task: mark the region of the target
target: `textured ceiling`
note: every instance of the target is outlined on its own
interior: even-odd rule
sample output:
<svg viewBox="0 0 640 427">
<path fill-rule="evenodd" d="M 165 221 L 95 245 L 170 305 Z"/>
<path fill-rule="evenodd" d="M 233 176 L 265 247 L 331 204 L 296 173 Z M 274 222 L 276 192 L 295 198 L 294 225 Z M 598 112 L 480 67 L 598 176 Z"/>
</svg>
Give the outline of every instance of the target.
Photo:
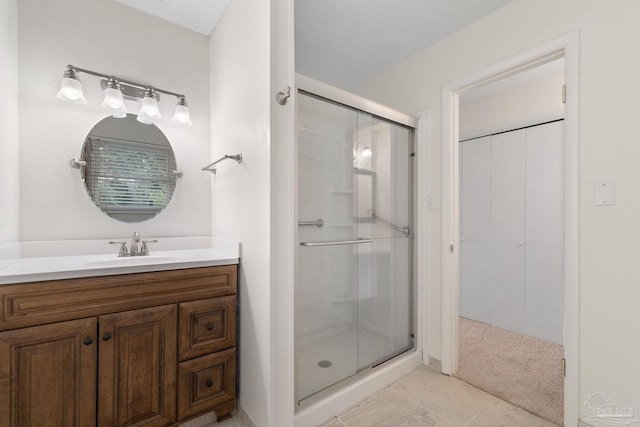
<svg viewBox="0 0 640 427">
<path fill-rule="evenodd" d="M 212 33 L 218 22 L 224 14 L 231 0 L 115 0 L 118 2 L 124 4 L 173 23 L 180 26 L 208 36 Z"/>
<path fill-rule="evenodd" d="M 295 20 L 296 71 L 316 79 L 345 89 L 349 89 L 453 33 L 483 16 L 513 0 L 294 0 Z M 231 0 L 115 0 L 122 3 L 207 36 L 211 34 L 224 14 Z"/>
<path fill-rule="evenodd" d="M 349 89 L 458 30 L 513 0 L 295 0 L 295 23 L 296 71 L 338 87 Z"/>
</svg>

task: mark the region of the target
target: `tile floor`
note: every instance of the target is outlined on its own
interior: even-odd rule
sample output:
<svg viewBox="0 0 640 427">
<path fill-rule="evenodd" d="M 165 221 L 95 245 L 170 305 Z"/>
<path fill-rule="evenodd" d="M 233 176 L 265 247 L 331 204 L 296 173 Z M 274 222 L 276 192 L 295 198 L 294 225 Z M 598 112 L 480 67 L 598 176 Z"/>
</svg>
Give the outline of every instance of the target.
<svg viewBox="0 0 640 427">
<path fill-rule="evenodd" d="M 523 410 L 455 378 L 443 375 L 425 368 L 421 368 L 330 421 L 321 426 L 326 427 L 370 427 L 374 426 L 385 427 L 557 427 L 556 425 Z M 228 427 L 243 427 L 235 418 L 211 426 Z"/>
</svg>

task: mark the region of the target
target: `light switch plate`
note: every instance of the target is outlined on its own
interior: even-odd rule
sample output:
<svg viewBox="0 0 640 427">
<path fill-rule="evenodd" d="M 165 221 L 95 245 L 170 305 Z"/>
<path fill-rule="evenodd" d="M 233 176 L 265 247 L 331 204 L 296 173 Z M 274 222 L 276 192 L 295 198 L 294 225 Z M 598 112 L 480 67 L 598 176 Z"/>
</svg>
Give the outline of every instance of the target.
<svg viewBox="0 0 640 427">
<path fill-rule="evenodd" d="M 594 206 L 612 206 L 616 204 L 616 198 L 615 181 L 603 181 L 601 182 L 596 182 L 594 185 Z"/>
</svg>

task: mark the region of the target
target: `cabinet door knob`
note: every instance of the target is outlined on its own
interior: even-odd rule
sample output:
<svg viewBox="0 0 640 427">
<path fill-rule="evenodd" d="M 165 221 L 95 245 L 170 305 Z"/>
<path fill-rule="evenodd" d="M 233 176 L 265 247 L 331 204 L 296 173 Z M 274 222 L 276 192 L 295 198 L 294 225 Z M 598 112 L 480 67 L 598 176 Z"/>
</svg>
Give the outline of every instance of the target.
<svg viewBox="0 0 640 427">
<path fill-rule="evenodd" d="M 102 338 L 104 342 L 105 341 L 109 341 L 112 337 L 111 333 L 108 332 L 104 334 Z"/>
<path fill-rule="evenodd" d="M 93 339 L 90 337 L 86 337 L 83 341 L 84 344 L 87 345 L 91 345 L 93 343 Z"/>
<path fill-rule="evenodd" d="M 209 378 L 206 382 L 207 387 L 212 387 L 213 383 L 214 382 L 210 379 Z"/>
<path fill-rule="evenodd" d="M 209 330 L 209 331 L 213 330 L 214 325 L 212 323 L 208 323 L 206 326 L 207 330 Z"/>
</svg>

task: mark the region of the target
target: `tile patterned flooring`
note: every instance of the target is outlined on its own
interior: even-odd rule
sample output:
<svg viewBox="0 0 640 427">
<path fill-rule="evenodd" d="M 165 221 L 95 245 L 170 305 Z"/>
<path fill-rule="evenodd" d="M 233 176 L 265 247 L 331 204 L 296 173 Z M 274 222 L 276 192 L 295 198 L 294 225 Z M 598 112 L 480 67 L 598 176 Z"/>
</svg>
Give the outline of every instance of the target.
<svg viewBox="0 0 640 427">
<path fill-rule="evenodd" d="M 325 424 L 321 427 L 500 427 L 557 427 L 556 425 L 534 415 L 457 379 L 434 372 L 427 368 L 421 368 L 381 391 Z M 242 427 L 234 416 L 231 420 L 210 426 L 227 427 Z"/>
<path fill-rule="evenodd" d="M 556 425 L 523 410 L 455 378 L 443 375 L 426 368 L 421 368 L 365 401 L 357 405 L 323 427 L 367 427 L 371 426 L 390 427 L 557 427 Z"/>
</svg>

